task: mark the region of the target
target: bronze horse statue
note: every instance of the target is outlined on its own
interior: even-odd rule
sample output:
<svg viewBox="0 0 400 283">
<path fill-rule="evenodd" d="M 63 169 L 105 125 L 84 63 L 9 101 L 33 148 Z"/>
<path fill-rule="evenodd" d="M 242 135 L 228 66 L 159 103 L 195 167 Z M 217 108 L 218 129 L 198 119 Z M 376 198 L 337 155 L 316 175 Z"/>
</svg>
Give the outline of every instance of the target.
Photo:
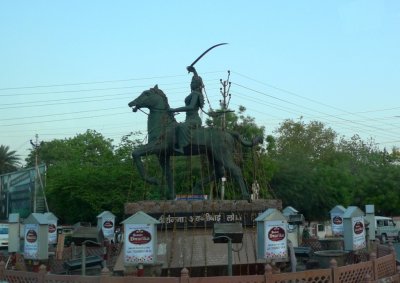
<svg viewBox="0 0 400 283">
<path fill-rule="evenodd" d="M 212 163 L 214 169 L 212 174 L 194 187 L 198 189 L 201 186 L 217 179 L 221 179 L 224 175 L 224 170 L 229 171 L 231 175 L 239 185 L 243 199 L 249 199 L 249 193 L 243 177 L 241 169 L 235 164 L 233 157 L 233 151 L 235 140 L 238 140 L 244 146 L 251 147 L 262 142 L 262 137 L 258 137 L 251 141 L 244 140 L 239 134 L 215 128 L 199 128 L 191 130 L 191 142 L 184 150 L 184 154 L 174 151 L 174 147 L 176 138 L 175 129 L 178 124 L 172 113 L 168 111 L 170 109 L 167 98 L 163 91 L 156 86 L 147 90 L 143 91 L 141 95 L 127 105 L 135 112 L 142 108 L 148 108 L 149 110 L 147 125 L 148 135 L 148 143 L 137 148 L 132 153 L 132 157 L 141 176 L 146 182 L 156 185 L 160 183 L 156 178 L 147 175 L 142 162 L 141 157 L 145 155 L 157 155 L 161 167 L 167 183 L 167 199 L 175 199 L 175 191 L 171 172 L 170 159 L 171 156 L 185 156 L 205 154 Z"/>
</svg>

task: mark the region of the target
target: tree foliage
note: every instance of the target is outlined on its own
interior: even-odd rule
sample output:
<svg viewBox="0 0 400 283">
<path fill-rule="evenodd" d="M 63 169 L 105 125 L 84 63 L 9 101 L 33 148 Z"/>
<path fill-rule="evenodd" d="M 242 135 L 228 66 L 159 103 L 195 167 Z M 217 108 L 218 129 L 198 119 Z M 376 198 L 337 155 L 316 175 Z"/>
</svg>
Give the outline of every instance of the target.
<svg viewBox="0 0 400 283">
<path fill-rule="evenodd" d="M 0 174 L 8 173 L 17 170 L 17 168 L 21 165 L 19 156 L 16 152 L 15 150 L 10 150 L 10 146 L 0 145 Z"/>
<path fill-rule="evenodd" d="M 265 140 L 264 144 L 251 149 L 239 146 L 234 149 L 237 163 L 243 171 L 249 189 L 256 179 L 261 186 L 261 198 L 277 198 L 282 200 L 284 206 L 291 205 L 304 214 L 307 220 L 327 219 L 331 209 L 337 205 L 356 205 L 362 209 L 365 204 L 375 204 L 377 213 L 388 215 L 400 215 L 400 189 L 397 184 L 400 177 L 400 152 L 394 148 L 391 153 L 380 150 L 372 140 L 364 141 L 356 135 L 348 139 L 339 136 L 335 131 L 318 121 L 286 120 L 274 132 L 267 135 L 264 127 L 257 125 L 255 119 L 245 114 L 246 108 L 240 107 L 237 115 L 232 111 L 226 113 L 225 120 L 226 130 L 237 132 L 248 139 L 261 135 Z M 27 160 L 28 167 L 34 165 L 36 150 L 38 150 L 39 162 L 46 163 L 48 169 L 46 192 L 50 209 L 65 223 L 73 223 L 79 221 L 95 221 L 98 214 L 105 210 L 111 211 L 122 219 L 125 202 L 144 200 L 165 199 L 164 191 L 165 183 L 158 186 L 148 185 L 139 177 L 136 167 L 132 165 L 131 151 L 143 143 L 140 133 L 131 133 L 122 137 L 118 145 L 91 129 L 84 133 L 68 139 L 58 139 L 41 143 L 39 147 L 33 149 Z M 192 193 L 193 185 L 200 179 L 210 174 L 212 170 L 205 157 L 171 157 L 176 194 Z M 161 171 L 156 156 L 144 156 L 142 160 L 149 175 L 161 177 Z M 240 198 L 240 194 L 227 174 L 226 197 L 232 199 Z M 216 116 L 205 121 L 208 126 L 221 127 L 221 116 Z M 202 189 L 205 194 L 209 194 L 212 189 L 218 192 L 222 184 L 214 183 Z"/>
<path fill-rule="evenodd" d="M 277 130 L 276 144 L 271 150 L 271 157 L 276 164 L 277 170 L 272 179 L 271 184 L 278 197 L 282 199 L 283 203 L 295 207 L 310 219 L 328 219 L 330 209 L 339 204 L 344 206 L 355 205 L 362 209 L 367 204 L 375 204 L 382 213 L 389 214 L 400 212 L 397 208 L 399 203 L 399 190 L 396 185 L 400 171 L 394 155 L 385 154 L 378 149 L 373 141 L 363 142 L 357 134 L 348 140 L 342 137 L 338 140 L 337 134 L 331 129 L 325 127 L 321 122 L 313 121 L 307 124 L 303 121 L 285 120 Z"/>
<path fill-rule="evenodd" d="M 47 180 L 46 193 L 50 210 L 56 214 L 63 222 L 72 223 L 79 221 L 94 222 L 98 214 L 105 210 L 110 211 L 122 218 L 124 202 L 137 199 L 135 194 L 129 194 L 132 189 L 131 182 L 133 172 L 130 161 L 126 156 L 122 156 L 132 144 L 127 143 L 127 139 L 116 151 L 111 141 L 95 131 L 89 130 L 83 134 L 79 134 L 73 138 L 61 140 L 53 140 L 49 142 L 42 142 L 39 147 L 39 161 L 47 164 Z M 28 165 L 32 165 L 34 154 L 33 150 L 28 158 Z"/>
</svg>

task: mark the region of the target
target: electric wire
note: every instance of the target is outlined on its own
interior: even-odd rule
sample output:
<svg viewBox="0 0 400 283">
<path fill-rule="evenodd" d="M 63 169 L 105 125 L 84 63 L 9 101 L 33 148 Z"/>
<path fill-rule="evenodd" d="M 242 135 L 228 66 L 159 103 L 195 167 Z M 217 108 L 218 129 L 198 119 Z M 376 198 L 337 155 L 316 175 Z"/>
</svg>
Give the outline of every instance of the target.
<svg viewBox="0 0 400 283">
<path fill-rule="evenodd" d="M 366 117 L 360 114 L 386 113 L 400 109 L 400 107 L 355 112 L 351 112 L 299 95 L 295 93 L 252 78 L 237 72 L 231 71 L 234 74 L 245 79 L 259 83 L 273 89 L 319 105 L 333 109 L 341 112 L 340 116 L 337 114 L 332 114 L 325 111 L 321 111 L 320 107 L 316 108 L 306 107 L 292 101 L 268 94 L 265 90 L 258 90 L 244 82 L 232 83 L 237 88 L 245 89 L 250 92 L 246 95 L 240 93 L 240 91 L 234 90 L 234 98 L 242 98 L 249 102 L 257 103 L 278 111 L 309 118 L 307 119 L 324 119 L 328 125 L 335 125 L 354 133 L 365 133 L 373 136 L 386 137 L 385 141 L 379 143 L 386 143 L 398 141 L 398 136 L 396 132 L 397 128 L 390 123 L 391 117 L 387 115 L 382 118 L 370 116 Z M 59 105 L 73 105 L 79 103 L 87 103 L 102 102 L 106 103 L 109 101 L 116 100 L 116 96 L 120 96 L 121 102 L 124 97 L 129 95 L 129 92 L 116 94 L 101 94 L 94 96 L 82 96 L 74 100 L 76 98 L 65 98 L 46 100 L 41 99 L 36 101 L 7 103 L 0 106 L 2 110 L 8 110 L 25 107 L 33 107 Z M 45 88 L 58 87 L 66 87 L 98 84 L 128 82 L 133 80 L 138 81 L 159 78 L 164 78 L 185 77 L 183 76 L 162 76 L 122 80 L 113 80 L 65 84 L 41 85 L 21 87 L 0 88 L 1 91 Z M 117 89 L 125 88 L 136 89 L 141 86 L 99 88 L 70 90 L 59 90 L 55 92 L 31 92 L 31 94 L 39 95 L 45 93 L 61 93 L 95 91 L 111 91 Z M 251 106 L 246 106 L 246 109 L 258 114 L 257 122 L 260 120 L 270 122 L 271 117 L 279 121 L 279 117 L 275 115 L 271 116 L 270 111 L 261 111 Z M 40 122 L 30 121 L 25 123 L 13 123 L 1 125 L 0 126 L 17 126 L 35 124 Z M 6 117 L 0 117 L 2 121 L 19 120 L 23 120 L 23 116 L 14 118 L 10 115 Z M 80 118 L 72 118 L 68 119 L 55 119 L 51 122 L 68 121 L 72 121 Z M 360 119 L 349 119 L 342 115 L 352 116 L 356 116 Z M 271 103 L 266 99 L 273 99 L 279 103 Z M 46 114 L 42 111 L 44 118 L 54 114 Z M 82 117 L 82 119 L 93 118 L 102 116 Z M 39 123 L 48 123 L 52 121 L 44 120 Z M 170 97 L 175 98 L 177 93 L 176 92 Z M 174 90 L 186 88 L 187 87 L 178 87 Z M 217 96 L 212 95 L 208 95 L 212 99 Z M 305 113 L 306 110 L 315 114 Z M 59 115 L 67 115 L 65 112 Z M 26 119 L 30 119 L 31 116 L 27 116 Z M 212 92 L 217 89 L 211 88 Z M 119 115 L 123 112 L 116 114 L 109 115 Z M 44 105 L 33 105 L 40 103 Z M 206 86 L 210 86 L 209 81 Z M 98 112 L 101 110 L 94 110 L 93 111 Z M 80 111 L 75 111 L 77 115 Z M 297 107 L 302 110 L 296 110 Z M 106 114 L 101 117 L 107 117 Z"/>
</svg>

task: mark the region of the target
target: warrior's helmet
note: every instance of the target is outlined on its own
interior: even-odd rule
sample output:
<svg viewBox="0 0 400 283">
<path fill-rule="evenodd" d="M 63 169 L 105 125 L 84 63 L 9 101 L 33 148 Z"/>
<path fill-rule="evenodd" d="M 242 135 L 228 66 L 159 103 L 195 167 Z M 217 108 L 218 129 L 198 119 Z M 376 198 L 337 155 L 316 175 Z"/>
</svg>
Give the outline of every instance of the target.
<svg viewBox="0 0 400 283">
<path fill-rule="evenodd" d="M 202 78 L 199 76 L 193 75 L 191 83 L 191 90 L 203 89 L 202 88 L 204 87 Z"/>
<path fill-rule="evenodd" d="M 201 77 L 197 75 L 193 75 L 191 83 L 191 90 L 194 91 L 196 90 L 200 92 L 199 103 L 200 108 L 203 108 L 205 101 L 204 96 L 202 92 L 202 90 L 204 87 L 204 85 Z"/>
</svg>

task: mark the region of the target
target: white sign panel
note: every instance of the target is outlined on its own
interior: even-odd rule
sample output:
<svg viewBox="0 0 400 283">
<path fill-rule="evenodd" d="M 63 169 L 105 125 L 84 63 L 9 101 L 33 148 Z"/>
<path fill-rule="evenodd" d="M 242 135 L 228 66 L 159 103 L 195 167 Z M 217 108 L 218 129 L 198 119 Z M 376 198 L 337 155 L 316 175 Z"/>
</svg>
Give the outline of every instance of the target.
<svg viewBox="0 0 400 283">
<path fill-rule="evenodd" d="M 353 243 L 353 250 L 357 250 L 365 248 L 366 246 L 365 227 L 363 215 L 359 217 L 353 217 L 352 220 Z"/>
<path fill-rule="evenodd" d="M 155 258 L 154 249 L 154 225 L 148 224 L 125 224 L 124 238 L 125 242 L 124 258 L 124 262 L 128 264 L 147 263 L 153 263 Z"/>
<path fill-rule="evenodd" d="M 331 214 L 331 218 L 332 232 L 334 236 L 342 236 L 344 233 L 343 218 L 343 214 Z"/>
<path fill-rule="evenodd" d="M 110 240 L 114 240 L 114 227 L 115 229 L 114 223 L 114 219 L 113 217 L 111 218 L 103 218 L 102 221 L 102 229 L 104 237 Z"/>
<path fill-rule="evenodd" d="M 49 221 L 48 228 L 48 243 L 51 244 L 56 244 L 57 242 L 57 221 Z"/>
<path fill-rule="evenodd" d="M 285 259 L 288 257 L 287 246 L 287 238 L 286 223 L 283 221 L 266 221 L 265 224 L 265 248 L 264 259 Z"/>
<path fill-rule="evenodd" d="M 27 259 L 37 259 L 38 257 L 38 235 L 39 225 L 37 224 L 25 224 L 24 229 L 24 258 Z"/>
</svg>

